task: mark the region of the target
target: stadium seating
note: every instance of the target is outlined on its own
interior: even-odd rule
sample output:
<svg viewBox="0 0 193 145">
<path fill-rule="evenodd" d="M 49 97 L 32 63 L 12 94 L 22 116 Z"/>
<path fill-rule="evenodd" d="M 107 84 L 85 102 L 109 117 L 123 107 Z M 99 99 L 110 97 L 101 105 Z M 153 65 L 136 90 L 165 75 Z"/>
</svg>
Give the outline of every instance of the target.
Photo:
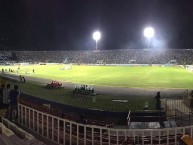
<svg viewBox="0 0 193 145">
<path fill-rule="evenodd" d="M 135 60 L 135 63 L 140 64 L 167 64 L 172 60 L 176 60 L 177 63 L 181 65 L 187 64 L 192 64 L 193 60 L 193 50 L 187 49 L 159 49 L 155 50 L 149 49 L 120 49 L 118 50 L 101 50 L 96 52 L 91 50 L 80 51 L 16 51 L 14 52 L 20 62 L 28 62 L 32 63 L 45 62 L 52 62 L 63 63 L 65 60 L 65 63 L 90 64 L 95 64 L 99 61 L 97 60 L 102 60 L 103 64 L 127 64 L 131 63 L 131 60 Z M 70 58 L 69 60 L 67 59 Z"/>
</svg>

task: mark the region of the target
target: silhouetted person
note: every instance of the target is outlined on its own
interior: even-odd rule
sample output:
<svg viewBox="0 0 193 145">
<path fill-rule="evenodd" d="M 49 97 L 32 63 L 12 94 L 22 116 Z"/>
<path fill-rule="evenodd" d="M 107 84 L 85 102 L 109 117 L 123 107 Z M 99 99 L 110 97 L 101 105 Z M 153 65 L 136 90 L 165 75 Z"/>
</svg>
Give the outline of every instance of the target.
<svg viewBox="0 0 193 145">
<path fill-rule="evenodd" d="M 22 77 L 23 83 L 27 82 L 26 81 L 25 77 Z"/>
<path fill-rule="evenodd" d="M 160 93 L 161 92 L 157 92 L 157 94 L 155 98 L 156 100 L 156 110 L 160 110 L 161 108 Z"/>
<path fill-rule="evenodd" d="M 18 86 L 16 85 L 14 85 L 14 89 L 10 91 L 10 95 L 9 93 L 10 98 L 9 113 L 10 120 L 13 121 L 17 119 L 18 104 L 18 101 L 20 93 L 18 90 Z"/>
<path fill-rule="evenodd" d="M 0 108 L 3 108 L 3 91 L 5 87 L 5 85 L 1 85 L 0 92 Z"/>
<path fill-rule="evenodd" d="M 80 122 L 84 124 L 87 124 L 87 120 L 86 120 L 84 115 L 81 115 L 80 118 Z"/>
<path fill-rule="evenodd" d="M 22 76 L 20 74 L 19 77 L 20 82 L 22 82 Z"/>
</svg>

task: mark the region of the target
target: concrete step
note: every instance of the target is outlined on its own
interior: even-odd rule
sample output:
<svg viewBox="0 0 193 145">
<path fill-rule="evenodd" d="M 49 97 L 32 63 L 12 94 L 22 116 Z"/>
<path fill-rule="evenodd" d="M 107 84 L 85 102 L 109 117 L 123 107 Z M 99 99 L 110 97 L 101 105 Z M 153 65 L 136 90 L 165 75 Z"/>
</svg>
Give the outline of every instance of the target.
<svg viewBox="0 0 193 145">
<path fill-rule="evenodd" d="M 30 139 L 24 139 L 25 142 L 30 145 L 45 145 L 42 141 L 38 141 L 40 140 L 33 138 L 35 139 L 28 140 Z"/>
<path fill-rule="evenodd" d="M 1 137 L 1 133 L 0 136 L 0 145 L 7 145 Z"/>
<path fill-rule="evenodd" d="M 29 139 L 33 139 L 34 137 L 34 136 L 28 133 L 13 123 L 8 120 L 9 119 L 3 118 L 3 122 L 5 126 L 15 133 L 16 135 L 22 139 L 26 139 L 25 138 Z"/>
<path fill-rule="evenodd" d="M 15 135 L 11 136 L 10 135 L 9 139 L 15 142 L 15 145 L 29 145 L 29 144 L 25 142 L 17 136 Z"/>
<path fill-rule="evenodd" d="M 3 133 L 7 135 L 5 136 L 10 136 L 15 134 L 9 129 L 1 123 L 0 124 L 0 133 Z"/>
<path fill-rule="evenodd" d="M 36 141 L 31 143 L 30 145 L 45 145 L 42 141 L 36 140 Z M 28 143 L 28 142 L 27 141 L 27 143 Z"/>
<path fill-rule="evenodd" d="M 0 134 L 0 139 L 2 143 L 2 144 L 7 145 L 17 145 L 15 143 L 16 141 L 15 140 L 11 140 L 9 137 L 4 134 Z"/>
</svg>

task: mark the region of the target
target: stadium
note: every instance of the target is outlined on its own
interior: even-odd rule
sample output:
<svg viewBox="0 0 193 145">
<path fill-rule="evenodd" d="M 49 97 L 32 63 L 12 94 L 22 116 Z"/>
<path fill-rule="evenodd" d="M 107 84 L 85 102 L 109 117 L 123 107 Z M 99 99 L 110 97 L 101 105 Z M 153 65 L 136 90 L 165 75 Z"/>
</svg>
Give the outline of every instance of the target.
<svg viewBox="0 0 193 145">
<path fill-rule="evenodd" d="M 193 50 L 189 49 L 161 49 L 157 50 L 147 49 L 120 49 L 118 50 L 102 50 L 62 51 L 2 51 L 0 56 L 1 83 L 17 84 L 21 92 L 19 108 L 19 124 L 37 134 L 57 144 L 121 144 L 126 141 L 129 144 L 176 144 L 181 135 L 188 134 L 192 136 L 192 101 L 193 69 L 192 65 L 193 59 Z M 156 99 L 156 95 L 159 91 L 161 95 L 160 100 L 160 108 L 157 110 Z"/>
</svg>

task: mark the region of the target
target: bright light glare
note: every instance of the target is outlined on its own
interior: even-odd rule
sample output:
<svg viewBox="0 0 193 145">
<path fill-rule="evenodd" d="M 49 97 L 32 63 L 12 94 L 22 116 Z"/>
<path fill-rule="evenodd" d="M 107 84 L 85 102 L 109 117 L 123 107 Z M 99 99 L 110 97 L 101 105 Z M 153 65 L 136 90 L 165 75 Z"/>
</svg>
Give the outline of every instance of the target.
<svg viewBox="0 0 193 145">
<path fill-rule="evenodd" d="M 154 29 L 152 27 L 148 27 L 144 29 L 144 36 L 149 39 L 153 37 L 155 33 Z"/>
<path fill-rule="evenodd" d="M 100 40 L 101 36 L 101 33 L 98 31 L 97 31 L 93 33 L 93 39 L 96 41 Z"/>
</svg>

